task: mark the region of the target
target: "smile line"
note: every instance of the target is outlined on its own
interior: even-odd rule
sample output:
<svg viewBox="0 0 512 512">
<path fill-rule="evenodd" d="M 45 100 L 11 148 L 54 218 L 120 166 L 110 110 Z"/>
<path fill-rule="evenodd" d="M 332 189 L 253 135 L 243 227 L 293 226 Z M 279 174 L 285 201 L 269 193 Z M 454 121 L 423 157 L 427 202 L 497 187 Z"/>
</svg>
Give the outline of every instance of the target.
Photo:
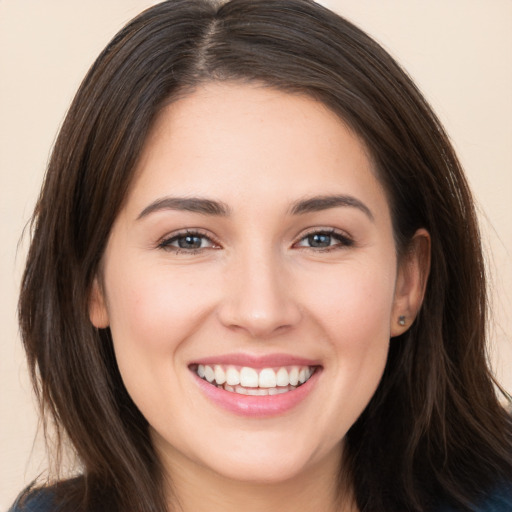
<svg viewBox="0 0 512 512">
<path fill-rule="evenodd" d="M 194 364 L 189 367 L 194 372 L 203 380 L 216 387 L 226 391 L 243 395 L 261 396 L 282 394 L 296 389 L 309 380 L 316 370 L 318 366 L 285 366 L 277 368 L 265 368 L 258 370 L 248 366 L 240 367 L 219 364 L 211 365 Z"/>
</svg>

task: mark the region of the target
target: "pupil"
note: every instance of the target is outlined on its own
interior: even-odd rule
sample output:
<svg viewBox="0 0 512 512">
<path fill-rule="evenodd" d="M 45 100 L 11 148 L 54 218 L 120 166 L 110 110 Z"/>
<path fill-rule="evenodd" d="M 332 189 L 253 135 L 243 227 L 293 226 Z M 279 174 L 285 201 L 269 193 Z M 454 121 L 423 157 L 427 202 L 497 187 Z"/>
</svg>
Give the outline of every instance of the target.
<svg viewBox="0 0 512 512">
<path fill-rule="evenodd" d="M 318 234 L 309 235 L 308 240 L 308 241 L 311 247 L 326 247 L 330 246 L 331 240 L 331 236 L 327 234 L 316 233 Z"/>
<path fill-rule="evenodd" d="M 179 247 L 185 249 L 197 249 L 201 247 L 201 245 L 202 241 L 200 237 L 192 235 L 188 235 L 179 239 L 178 242 Z"/>
</svg>

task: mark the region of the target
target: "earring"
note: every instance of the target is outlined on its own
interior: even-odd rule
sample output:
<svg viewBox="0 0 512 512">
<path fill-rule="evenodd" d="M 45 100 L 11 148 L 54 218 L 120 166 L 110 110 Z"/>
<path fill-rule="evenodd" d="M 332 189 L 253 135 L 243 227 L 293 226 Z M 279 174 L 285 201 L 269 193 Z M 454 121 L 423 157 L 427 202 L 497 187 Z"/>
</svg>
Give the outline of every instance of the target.
<svg viewBox="0 0 512 512">
<path fill-rule="evenodd" d="M 405 315 L 400 315 L 398 319 L 398 324 L 401 326 L 405 326 L 406 324 L 406 319 Z"/>
</svg>

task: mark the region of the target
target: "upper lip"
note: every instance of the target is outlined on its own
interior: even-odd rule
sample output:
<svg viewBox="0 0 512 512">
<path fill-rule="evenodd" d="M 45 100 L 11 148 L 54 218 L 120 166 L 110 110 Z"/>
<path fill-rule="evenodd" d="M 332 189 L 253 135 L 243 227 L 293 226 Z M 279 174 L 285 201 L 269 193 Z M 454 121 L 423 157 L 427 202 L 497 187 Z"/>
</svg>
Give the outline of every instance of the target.
<svg viewBox="0 0 512 512">
<path fill-rule="evenodd" d="M 289 366 L 320 366 L 320 361 L 301 357 L 294 355 L 280 353 L 263 355 L 259 355 L 238 353 L 232 353 L 195 359 L 191 361 L 190 365 L 200 364 L 205 365 L 214 365 L 214 364 L 238 366 L 256 368 L 263 368 Z"/>
</svg>

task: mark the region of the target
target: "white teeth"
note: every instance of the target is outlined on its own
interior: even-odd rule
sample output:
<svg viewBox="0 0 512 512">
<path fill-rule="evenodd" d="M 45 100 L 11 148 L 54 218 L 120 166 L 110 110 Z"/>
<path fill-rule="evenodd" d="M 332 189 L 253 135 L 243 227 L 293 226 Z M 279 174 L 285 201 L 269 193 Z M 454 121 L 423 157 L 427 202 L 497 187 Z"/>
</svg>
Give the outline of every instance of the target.
<svg viewBox="0 0 512 512">
<path fill-rule="evenodd" d="M 279 386 L 287 386 L 290 384 L 289 379 L 288 371 L 284 368 L 280 368 L 277 373 L 276 376 L 276 385 Z"/>
<path fill-rule="evenodd" d="M 295 386 L 298 384 L 299 378 L 299 369 L 296 367 L 294 367 L 290 370 L 289 375 L 289 384 Z"/>
<path fill-rule="evenodd" d="M 226 374 L 226 381 L 228 385 L 234 386 L 240 384 L 240 373 L 234 368 L 228 368 Z"/>
<path fill-rule="evenodd" d="M 260 388 L 275 388 L 277 384 L 275 372 L 271 368 L 266 368 L 260 371 L 258 383 Z"/>
<path fill-rule="evenodd" d="M 247 389 L 247 393 L 248 395 L 257 396 L 261 396 L 268 395 L 268 390 L 264 389 L 256 388 L 249 388 Z"/>
<path fill-rule="evenodd" d="M 281 394 L 286 393 L 295 389 L 295 386 L 288 386 L 280 388 L 246 388 L 239 386 L 234 387 L 227 385 L 221 386 L 217 386 L 220 388 L 230 392 L 244 395 L 257 396 L 265 396 Z"/>
<path fill-rule="evenodd" d="M 271 388 L 268 390 L 268 394 L 271 395 L 282 394 L 287 392 L 292 389 L 295 389 L 295 387 L 291 387 L 289 390 L 288 387 L 284 387 L 286 388 Z"/>
<path fill-rule="evenodd" d="M 240 372 L 240 384 L 245 387 L 254 388 L 258 387 L 259 380 L 257 371 L 255 369 L 247 367 L 243 367 Z"/>
<path fill-rule="evenodd" d="M 208 382 L 212 383 L 214 379 L 215 381 L 215 374 L 213 370 L 210 366 L 205 366 L 205 374 L 204 376 Z"/>
<path fill-rule="evenodd" d="M 212 365 L 206 365 L 198 364 L 196 370 L 198 376 L 228 391 L 241 394 L 260 395 L 273 395 L 289 391 L 304 383 L 313 375 L 315 368 L 307 366 L 294 366 L 275 368 L 264 368 L 259 370 L 249 367 L 243 367 L 239 370 L 233 366 L 224 366 L 220 364 Z"/>
<path fill-rule="evenodd" d="M 223 369 L 220 365 L 215 365 L 214 370 L 215 379 L 216 383 L 220 385 L 225 383 L 226 381 L 226 377 L 225 373 Z"/>
</svg>

